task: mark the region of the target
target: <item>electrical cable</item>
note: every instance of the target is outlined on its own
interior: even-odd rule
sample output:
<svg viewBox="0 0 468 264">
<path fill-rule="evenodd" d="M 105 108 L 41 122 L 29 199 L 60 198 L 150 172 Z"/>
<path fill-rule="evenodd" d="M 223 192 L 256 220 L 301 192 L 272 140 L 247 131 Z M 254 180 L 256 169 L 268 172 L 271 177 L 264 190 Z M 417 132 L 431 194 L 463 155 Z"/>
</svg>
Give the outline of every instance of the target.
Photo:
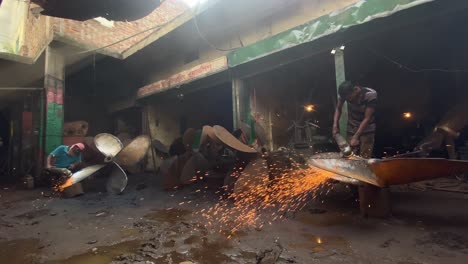
<svg viewBox="0 0 468 264">
<path fill-rule="evenodd" d="M 107 45 L 97 48 L 80 52 L 76 53 L 77 55 L 89 53 L 96 52 L 100 50 L 105 49 L 130 39 L 139 35 L 147 32 L 153 30 L 156 32 L 158 30 L 162 27 L 166 25 L 168 23 L 165 23 L 165 24 L 152 27 L 149 28 L 131 35 L 122 39 Z"/>
<path fill-rule="evenodd" d="M 437 68 L 431 69 L 417 69 L 411 68 L 393 59 L 392 59 L 385 55 L 379 53 L 372 49 L 368 47 L 367 48 L 368 50 L 375 55 L 379 57 L 383 58 L 392 63 L 398 66 L 399 68 L 404 69 L 410 72 L 416 73 L 427 72 L 440 72 L 451 73 L 464 72 L 468 72 L 468 69 L 435 69 Z"/>
</svg>

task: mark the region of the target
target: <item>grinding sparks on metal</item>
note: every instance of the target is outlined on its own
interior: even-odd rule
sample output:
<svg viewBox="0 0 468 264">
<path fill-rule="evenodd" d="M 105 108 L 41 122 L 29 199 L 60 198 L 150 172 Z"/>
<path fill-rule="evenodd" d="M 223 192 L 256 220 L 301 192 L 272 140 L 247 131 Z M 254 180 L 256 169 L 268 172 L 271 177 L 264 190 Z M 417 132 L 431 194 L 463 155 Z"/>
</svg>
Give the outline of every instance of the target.
<svg viewBox="0 0 468 264">
<path fill-rule="evenodd" d="M 321 193 L 327 190 L 327 180 L 332 174 L 315 168 L 293 168 L 286 171 L 273 179 L 270 179 L 270 175 L 256 175 L 242 183 L 244 188 L 239 192 L 235 191 L 228 195 L 227 199 L 222 199 L 216 204 L 206 210 L 202 210 L 199 212 L 206 220 L 206 226 L 212 230 L 217 230 L 221 233 L 230 230 L 228 238 L 240 230 L 247 227 L 254 227 L 259 230 L 266 224 L 270 224 L 274 221 L 284 219 L 289 213 L 293 213 L 301 209 L 306 205 L 308 201 L 315 199 Z"/>
</svg>

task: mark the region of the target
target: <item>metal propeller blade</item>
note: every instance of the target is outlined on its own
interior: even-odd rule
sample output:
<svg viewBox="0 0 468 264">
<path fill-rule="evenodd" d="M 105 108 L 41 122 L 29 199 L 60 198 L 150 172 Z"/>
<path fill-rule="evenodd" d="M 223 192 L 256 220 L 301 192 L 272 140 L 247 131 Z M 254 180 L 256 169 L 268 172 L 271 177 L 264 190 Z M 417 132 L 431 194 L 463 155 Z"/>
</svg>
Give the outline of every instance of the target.
<svg viewBox="0 0 468 264">
<path fill-rule="evenodd" d="M 108 193 L 115 194 L 115 195 L 120 194 L 124 191 L 125 187 L 127 186 L 128 180 L 127 176 L 125 172 L 117 163 L 113 162 L 113 166 L 114 166 L 110 174 L 106 184 L 106 189 Z"/>
<path fill-rule="evenodd" d="M 135 165 L 145 157 L 151 144 L 151 141 L 149 137 L 145 135 L 141 135 L 133 140 L 115 156 L 115 162 L 124 167 L 130 167 Z"/>
<path fill-rule="evenodd" d="M 104 133 L 100 134 L 99 134 L 94 138 L 94 142 L 97 149 L 106 156 L 106 162 L 109 162 L 122 150 L 123 146 L 122 142 L 116 137 L 110 134 Z"/>
<path fill-rule="evenodd" d="M 62 188 L 65 188 L 77 183 L 89 177 L 98 171 L 106 166 L 106 164 L 98 164 L 100 165 L 95 165 L 87 167 L 73 174 L 64 185 L 68 185 L 66 186 L 62 186 Z"/>
<path fill-rule="evenodd" d="M 237 139 L 223 127 L 221 126 L 214 126 L 213 129 L 215 134 L 218 139 L 226 145 L 238 151 L 246 153 L 256 153 L 258 152 L 254 149 L 244 144 Z"/>
<path fill-rule="evenodd" d="M 267 162 L 264 159 L 260 158 L 255 160 L 248 164 L 242 172 L 234 185 L 234 193 L 240 193 L 250 191 L 254 191 L 258 188 L 267 184 L 269 179 L 268 168 Z"/>
<path fill-rule="evenodd" d="M 308 164 L 317 168 L 343 176 L 348 177 L 360 181 L 373 185 L 380 187 L 384 187 L 384 184 L 378 181 L 377 177 L 372 170 L 370 166 L 372 160 L 362 159 L 356 159 L 334 158 L 319 158 L 315 157 L 308 160 Z M 340 180 L 338 176 L 337 180 Z"/>
</svg>

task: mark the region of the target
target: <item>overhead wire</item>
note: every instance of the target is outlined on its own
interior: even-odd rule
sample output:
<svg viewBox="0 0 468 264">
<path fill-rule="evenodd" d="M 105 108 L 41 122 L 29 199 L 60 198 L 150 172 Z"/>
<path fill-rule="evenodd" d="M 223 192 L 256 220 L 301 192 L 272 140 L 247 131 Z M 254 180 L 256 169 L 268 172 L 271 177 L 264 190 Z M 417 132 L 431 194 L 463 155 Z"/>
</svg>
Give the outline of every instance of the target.
<svg viewBox="0 0 468 264">
<path fill-rule="evenodd" d="M 468 72 L 468 69 L 439 69 L 435 68 L 423 69 L 415 69 L 401 63 L 391 58 L 372 49 L 373 48 L 366 47 L 369 51 L 375 55 L 384 59 L 398 66 L 399 68 L 404 69 L 410 72 L 416 73 L 429 72 L 438 72 L 453 73 L 464 72 Z"/>
</svg>

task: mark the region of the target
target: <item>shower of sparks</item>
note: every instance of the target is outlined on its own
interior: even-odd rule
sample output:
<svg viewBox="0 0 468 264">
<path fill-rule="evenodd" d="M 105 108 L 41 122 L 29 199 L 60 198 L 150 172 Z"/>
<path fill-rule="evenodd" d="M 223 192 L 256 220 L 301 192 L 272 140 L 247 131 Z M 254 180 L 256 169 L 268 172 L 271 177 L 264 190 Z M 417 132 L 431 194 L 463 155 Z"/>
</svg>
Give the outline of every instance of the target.
<svg viewBox="0 0 468 264">
<path fill-rule="evenodd" d="M 233 234 L 242 229 L 248 227 L 262 228 L 266 224 L 270 224 L 274 221 L 284 219 L 288 213 L 292 213 L 300 210 L 305 206 L 308 201 L 316 199 L 319 194 L 327 190 L 327 180 L 331 175 L 330 173 L 316 168 L 299 168 L 299 165 L 292 169 L 288 169 L 271 180 L 267 172 L 267 168 L 263 168 L 263 173 L 258 170 L 255 171 L 256 175 L 246 175 L 244 170 L 243 177 L 248 179 L 241 182 L 242 186 L 228 195 L 227 199 L 221 197 L 217 204 L 207 209 L 202 209 L 199 213 L 206 219 L 205 223 L 207 228 L 221 232 L 228 230 Z"/>
</svg>

